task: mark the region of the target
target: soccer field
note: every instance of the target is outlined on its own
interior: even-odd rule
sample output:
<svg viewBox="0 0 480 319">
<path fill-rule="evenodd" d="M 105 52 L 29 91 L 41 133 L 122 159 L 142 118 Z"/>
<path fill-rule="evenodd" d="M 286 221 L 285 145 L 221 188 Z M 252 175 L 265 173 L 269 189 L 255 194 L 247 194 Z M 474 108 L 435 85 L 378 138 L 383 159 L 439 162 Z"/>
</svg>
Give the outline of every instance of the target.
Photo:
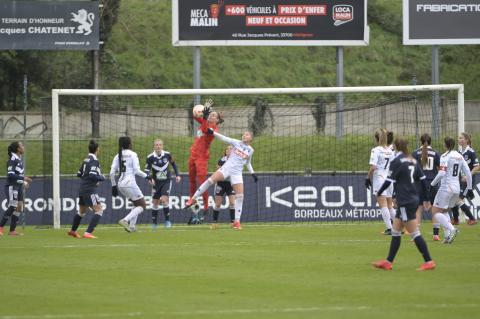
<svg viewBox="0 0 480 319">
<path fill-rule="evenodd" d="M 437 270 L 428 272 L 414 271 L 423 261 L 408 236 L 403 236 L 402 243 L 393 271 L 388 272 L 371 268 L 370 262 L 386 257 L 390 238 L 380 235 L 383 225 L 379 223 L 362 224 L 244 225 L 243 231 L 233 231 L 226 225 L 215 231 L 210 230 L 207 225 L 193 226 L 176 226 L 171 230 L 160 229 L 153 231 L 146 227 L 135 233 L 126 233 L 119 227 L 100 227 L 95 233 L 99 238 L 95 240 L 77 239 L 66 236 L 66 229 L 54 230 L 25 229 L 25 236 L 14 238 L 7 236 L 0 237 L 2 280 L 0 294 L 2 302 L 1 319 L 83 318 L 374 318 L 477 318 L 480 310 L 480 276 L 478 267 L 480 263 L 479 228 L 460 225 L 461 233 L 451 246 L 431 241 L 429 222 L 422 227 L 433 258 L 437 263 Z"/>
</svg>

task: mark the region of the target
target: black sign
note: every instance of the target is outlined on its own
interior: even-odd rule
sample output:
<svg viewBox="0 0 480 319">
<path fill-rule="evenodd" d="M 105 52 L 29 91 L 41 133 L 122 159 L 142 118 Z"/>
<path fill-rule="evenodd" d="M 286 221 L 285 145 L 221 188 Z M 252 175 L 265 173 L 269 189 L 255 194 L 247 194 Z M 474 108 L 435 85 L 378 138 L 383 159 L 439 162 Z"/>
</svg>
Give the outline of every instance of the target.
<svg viewBox="0 0 480 319">
<path fill-rule="evenodd" d="M 99 1 L 50 2 L 44 1 L 1 1 L 0 6 L 0 50 L 99 50 Z"/>
<path fill-rule="evenodd" d="M 353 45 L 368 45 L 369 37 L 369 31 L 366 21 L 366 0 L 300 0 L 296 1 L 276 0 L 173 0 L 173 45 L 195 46 L 210 45 L 214 46 L 231 45 L 245 46 L 252 45 L 274 46 L 279 45 L 319 45 L 330 46 Z"/>
<path fill-rule="evenodd" d="M 435 45 L 446 44 L 480 44 L 480 0 L 403 0 L 403 44 Z"/>
</svg>

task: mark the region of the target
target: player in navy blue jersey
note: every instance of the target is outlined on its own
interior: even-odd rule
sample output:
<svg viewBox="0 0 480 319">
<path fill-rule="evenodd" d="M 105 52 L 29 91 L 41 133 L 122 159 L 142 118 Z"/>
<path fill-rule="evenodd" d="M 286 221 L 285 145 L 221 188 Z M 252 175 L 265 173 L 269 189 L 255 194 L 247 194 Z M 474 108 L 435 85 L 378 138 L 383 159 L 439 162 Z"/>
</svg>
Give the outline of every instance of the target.
<svg viewBox="0 0 480 319">
<path fill-rule="evenodd" d="M 389 170 L 387 178 L 377 193 L 377 197 L 381 195 L 393 182 L 396 199 L 398 209 L 393 223 L 392 234 L 389 253 L 387 258 L 373 263 L 374 267 L 386 270 L 391 270 L 394 259 L 399 249 L 401 241 L 401 232 L 404 226 L 405 226 L 410 235 L 424 259 L 424 263 L 416 270 L 433 270 L 436 266 L 434 261 L 431 259 L 426 242 L 421 235 L 416 222 L 416 211 L 419 200 L 418 191 L 415 185 L 415 181 L 421 181 L 423 197 L 428 199 L 428 193 L 425 176 L 420 166 L 414 158 L 409 156 L 408 147 L 408 143 L 406 139 L 396 137 L 394 143 L 397 154 L 390 164 Z M 430 201 L 424 201 L 425 208 L 430 208 Z"/>
<path fill-rule="evenodd" d="M 91 209 L 94 213 L 87 229 L 83 235 L 83 238 L 88 238 L 92 239 L 97 238 L 92 234 L 103 213 L 103 209 L 97 191 L 98 183 L 104 181 L 105 177 L 101 174 L 100 165 L 97 157 L 99 152 L 99 144 L 94 140 L 90 140 L 88 147 L 89 153 L 83 161 L 77 173 L 77 177 L 81 179 L 78 195 L 79 210 L 77 214 L 74 216 L 71 229 L 67 234 L 70 236 L 77 238 L 81 238 L 77 231 L 82 219 L 87 214 L 87 209 Z"/>
<path fill-rule="evenodd" d="M 426 177 L 429 197 L 430 203 L 432 204 L 437 192 L 438 187 L 434 187 L 430 185 L 435 178 L 438 172 L 438 168 L 440 165 L 440 153 L 435 150 L 431 147 L 431 137 L 427 132 L 420 137 L 420 142 L 422 146 L 413 152 L 412 155 L 421 165 L 423 171 Z M 422 219 L 423 203 L 427 199 L 421 197 L 420 200 L 416 215 L 417 217 L 417 224 L 419 228 Z M 440 225 L 434 219 L 433 224 L 433 232 L 434 240 L 436 241 L 440 240 L 439 237 L 439 231 Z"/>
<path fill-rule="evenodd" d="M 172 157 L 171 153 L 163 150 L 163 141 L 157 138 L 154 142 L 154 151 L 147 156 L 145 169 L 145 173 L 153 178 L 150 182 L 152 186 L 152 228 L 156 229 L 158 225 L 158 211 L 162 206 L 165 218 L 165 227 L 168 228 L 173 227 L 170 220 L 169 201 L 169 196 L 172 184 L 171 179 L 171 174 L 169 168 L 169 164 L 173 167 L 175 174 L 177 184 L 181 181 L 178 169 Z"/>
<path fill-rule="evenodd" d="M 229 180 L 217 182 L 214 189 L 215 197 L 215 204 L 213 212 L 213 222 L 210 227 L 212 229 L 217 229 L 218 227 L 219 210 L 224 196 L 228 196 L 229 204 L 230 221 L 233 226 L 235 219 L 235 210 L 234 206 L 235 202 L 235 193 L 231 184 Z M 230 155 L 233 148 L 230 144 L 224 150 L 223 155 L 217 163 L 217 170 L 224 165 Z"/>
<path fill-rule="evenodd" d="M 24 176 L 24 167 L 22 157 L 24 153 L 24 145 L 20 142 L 16 141 L 11 143 L 8 147 L 7 173 L 7 177 L 5 185 L 5 194 L 8 199 L 8 207 L 3 216 L 0 222 L 0 236 L 4 235 L 4 227 L 10 218 L 10 228 L 9 235 L 14 236 L 24 235 L 17 232 L 16 229 L 20 214 L 23 208 L 24 192 L 24 187 L 28 188 L 31 178 Z"/>
<path fill-rule="evenodd" d="M 464 158 L 467 163 L 472 175 L 472 184 L 475 188 L 475 175 L 480 171 L 480 167 L 478 159 L 474 150 L 471 146 L 472 141 L 470 134 L 464 132 L 459 135 L 458 139 L 459 147 L 460 145 L 459 151 Z M 470 207 L 465 203 L 462 196 L 456 206 L 452 208 L 452 212 L 453 218 L 451 222 L 454 226 L 459 224 L 459 208 L 461 208 L 464 213 L 468 218 L 467 225 L 474 225 L 478 223 L 475 218 L 471 212 Z M 461 195 L 465 189 L 466 183 L 466 177 L 460 177 L 461 183 Z"/>
</svg>

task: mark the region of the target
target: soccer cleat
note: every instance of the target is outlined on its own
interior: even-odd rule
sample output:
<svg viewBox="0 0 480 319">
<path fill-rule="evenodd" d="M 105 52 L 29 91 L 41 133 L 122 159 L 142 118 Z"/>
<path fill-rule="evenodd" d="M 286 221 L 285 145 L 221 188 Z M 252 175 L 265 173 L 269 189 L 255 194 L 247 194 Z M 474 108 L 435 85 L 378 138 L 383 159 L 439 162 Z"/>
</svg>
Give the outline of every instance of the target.
<svg viewBox="0 0 480 319">
<path fill-rule="evenodd" d="M 189 225 L 196 225 L 200 224 L 200 221 L 197 215 L 198 214 L 193 214 L 188 222 Z"/>
<path fill-rule="evenodd" d="M 94 239 L 95 239 L 98 238 L 90 233 L 86 232 L 83 234 L 83 238 Z"/>
<path fill-rule="evenodd" d="M 15 231 L 11 231 L 7 234 L 10 236 L 22 236 L 25 234 L 21 233 L 20 233 L 14 230 Z"/>
<path fill-rule="evenodd" d="M 194 205 L 197 201 L 195 198 L 192 197 L 188 199 L 186 203 L 185 207 L 188 208 Z"/>
<path fill-rule="evenodd" d="M 391 235 L 391 229 L 386 229 L 382 232 L 380 233 L 387 236 L 389 236 Z"/>
<path fill-rule="evenodd" d="M 218 223 L 213 223 L 211 224 L 210 224 L 209 228 L 212 230 L 217 230 L 219 227 Z"/>
<path fill-rule="evenodd" d="M 0 235 L 1 237 L 4 233 L 4 228 L 2 227 L 0 227 Z"/>
<path fill-rule="evenodd" d="M 240 221 L 235 221 L 233 224 L 232 228 L 235 230 L 242 230 L 242 225 L 241 227 Z"/>
<path fill-rule="evenodd" d="M 420 271 L 434 270 L 436 266 L 435 262 L 432 260 L 429 261 L 424 263 L 417 269 L 415 270 Z"/>
<path fill-rule="evenodd" d="M 477 220 L 473 219 L 469 219 L 467 222 L 468 225 L 473 225 L 477 224 Z"/>
<path fill-rule="evenodd" d="M 451 231 L 449 235 L 445 237 L 444 241 L 441 243 L 448 244 L 452 244 L 455 238 L 458 234 L 460 232 L 457 228 L 453 228 L 455 229 Z"/>
<path fill-rule="evenodd" d="M 172 224 L 171 221 L 165 221 L 164 227 L 167 228 L 172 228 Z"/>
<path fill-rule="evenodd" d="M 153 224 L 152 223 L 151 228 L 153 231 L 157 229 L 158 228 L 158 224 Z"/>
<path fill-rule="evenodd" d="M 381 261 L 374 262 L 373 261 L 372 266 L 379 269 L 388 270 L 392 270 L 393 267 L 391 262 L 390 262 L 386 260 L 379 260 Z"/>
<path fill-rule="evenodd" d="M 438 235 L 433 235 L 433 241 L 440 241 L 440 236 Z"/>
<path fill-rule="evenodd" d="M 78 234 L 78 232 L 71 230 L 66 234 L 75 238 L 81 238 L 80 234 Z"/>
<path fill-rule="evenodd" d="M 131 227 L 130 229 L 129 224 L 126 220 L 122 219 L 120 220 L 119 220 L 118 224 L 122 226 L 123 227 L 125 231 L 130 232 L 132 232 Z"/>
<path fill-rule="evenodd" d="M 451 224 L 454 225 L 459 225 L 459 220 L 457 219 L 451 219 Z"/>
</svg>

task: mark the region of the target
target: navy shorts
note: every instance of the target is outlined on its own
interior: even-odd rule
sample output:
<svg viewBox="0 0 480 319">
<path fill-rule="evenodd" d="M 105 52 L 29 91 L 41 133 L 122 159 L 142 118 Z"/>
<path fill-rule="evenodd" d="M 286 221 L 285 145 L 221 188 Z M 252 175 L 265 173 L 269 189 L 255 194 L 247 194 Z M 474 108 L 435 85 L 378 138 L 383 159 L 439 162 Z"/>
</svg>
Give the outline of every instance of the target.
<svg viewBox="0 0 480 319">
<path fill-rule="evenodd" d="M 154 186 L 152 190 L 152 198 L 155 199 L 160 199 L 160 197 L 165 196 L 169 196 L 171 190 L 172 182 L 171 180 L 167 180 L 165 181 L 161 181 L 163 182 L 156 181 Z"/>
<path fill-rule="evenodd" d="M 418 205 L 412 204 L 407 204 L 405 205 L 398 205 L 398 206 L 395 217 L 400 219 L 404 222 L 416 219 L 416 211 L 418 207 Z"/>
<path fill-rule="evenodd" d="M 8 204 L 9 208 L 10 206 L 17 207 L 19 201 L 24 201 L 23 185 L 5 185 L 5 194 L 7 199 L 8 197 Z"/>
<path fill-rule="evenodd" d="M 226 181 L 221 181 L 216 184 L 214 190 L 215 196 L 222 196 L 222 198 L 225 194 L 226 196 L 235 195 L 235 193 L 230 182 Z"/>
<path fill-rule="evenodd" d="M 93 194 L 80 194 L 78 197 L 78 201 L 79 205 L 83 206 L 92 207 L 92 206 L 101 204 L 100 201 L 99 195 L 95 193 L 91 193 Z"/>
<path fill-rule="evenodd" d="M 427 191 L 430 197 L 429 202 L 433 205 L 434 200 L 436 195 L 438 191 L 438 185 L 434 186 L 431 186 L 429 181 L 428 183 L 427 181 Z M 428 200 L 423 196 L 423 192 L 420 192 L 419 201 L 419 205 L 423 205 L 423 202 Z"/>
</svg>

